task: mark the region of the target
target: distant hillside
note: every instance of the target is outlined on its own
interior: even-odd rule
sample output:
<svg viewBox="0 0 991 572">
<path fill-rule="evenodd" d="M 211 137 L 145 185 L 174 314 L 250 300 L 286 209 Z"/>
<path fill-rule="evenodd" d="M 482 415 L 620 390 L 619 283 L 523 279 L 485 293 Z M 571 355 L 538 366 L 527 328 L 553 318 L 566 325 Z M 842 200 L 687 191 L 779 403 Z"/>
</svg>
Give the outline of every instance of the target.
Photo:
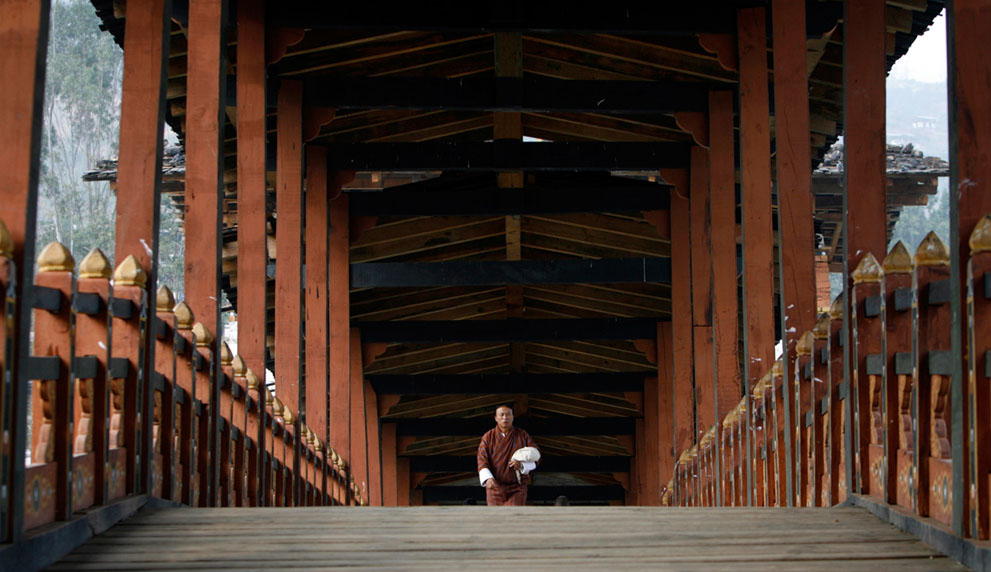
<svg viewBox="0 0 991 572">
<path fill-rule="evenodd" d="M 888 143 L 903 144 L 912 143 L 916 149 L 923 151 L 927 156 L 936 156 L 948 160 L 948 129 L 947 88 L 945 83 L 927 83 L 911 80 L 902 80 L 888 79 L 887 84 L 887 109 L 886 126 Z"/>
</svg>

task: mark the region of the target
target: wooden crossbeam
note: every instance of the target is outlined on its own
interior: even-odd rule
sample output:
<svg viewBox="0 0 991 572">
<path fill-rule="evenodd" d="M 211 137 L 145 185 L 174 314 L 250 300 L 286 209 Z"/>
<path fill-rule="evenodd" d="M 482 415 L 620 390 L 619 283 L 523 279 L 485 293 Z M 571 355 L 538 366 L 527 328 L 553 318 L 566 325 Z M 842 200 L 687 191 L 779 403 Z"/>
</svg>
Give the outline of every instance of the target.
<svg viewBox="0 0 991 572">
<path fill-rule="evenodd" d="M 560 319 L 528 320 L 520 319 L 498 320 L 418 321 L 372 322 L 354 322 L 353 326 L 360 328 L 365 343 L 385 342 L 436 343 L 463 342 L 487 342 L 596 339 L 654 339 L 656 335 L 656 325 L 660 318 L 592 318 L 588 319 Z"/>
<path fill-rule="evenodd" d="M 321 77 L 304 80 L 304 104 L 310 106 L 332 107 L 340 109 L 367 109 L 396 108 L 429 110 L 434 109 L 476 111 L 633 113 L 673 113 L 683 111 L 705 111 L 706 93 L 710 86 L 704 82 L 691 83 L 664 81 L 639 82 L 619 81 L 562 80 L 545 78 L 499 77 L 439 78 L 417 77 Z"/>
<path fill-rule="evenodd" d="M 650 143 L 608 142 L 525 143 L 515 140 L 498 140 L 490 142 L 349 143 L 332 143 L 328 145 L 328 167 L 333 170 L 354 171 L 424 170 L 475 171 L 592 171 L 615 170 L 656 170 L 660 168 L 684 168 L 688 166 L 688 145 L 683 143 L 655 142 Z"/>
<path fill-rule="evenodd" d="M 614 372 L 610 373 L 548 374 L 532 374 L 514 373 L 508 374 L 414 375 L 387 374 L 366 376 L 378 394 L 425 395 L 456 394 L 516 394 L 614 392 L 642 391 L 644 377 L 652 372 Z"/>
<path fill-rule="evenodd" d="M 351 264 L 351 288 L 393 287 L 478 286 L 488 285 L 598 283 L 655 283 L 670 284 L 670 258 L 657 258 L 536 260 L 492 261 L 466 260 L 420 263 L 416 262 L 382 263 Z"/>
<path fill-rule="evenodd" d="M 528 501 L 554 501 L 560 496 L 565 496 L 571 501 L 600 501 L 621 500 L 625 499 L 625 491 L 621 485 L 572 485 L 570 486 L 530 486 L 527 495 Z M 472 499 L 477 503 L 485 503 L 485 488 L 478 486 L 455 486 L 428 486 L 423 488 L 423 502 L 462 501 L 466 499 Z"/>
<path fill-rule="evenodd" d="M 616 177 L 604 177 L 589 183 L 538 183 L 520 188 L 499 188 L 494 177 L 474 178 L 462 185 L 440 187 L 428 184 L 437 179 L 389 188 L 380 192 L 350 192 L 352 214 L 363 216 L 424 216 L 471 215 L 475 216 L 498 215 L 573 213 L 631 212 L 650 210 L 667 210 L 669 206 L 669 193 L 666 185 Z"/>
<path fill-rule="evenodd" d="M 630 467 L 630 458 L 623 456 L 599 456 L 571 455 L 565 456 L 543 455 L 539 468 L 540 473 L 553 472 L 572 472 L 601 473 L 628 472 Z M 410 464 L 410 470 L 414 472 L 473 472 L 476 467 L 476 455 L 417 455 L 408 457 Z"/>
<path fill-rule="evenodd" d="M 516 417 L 515 425 L 524 429 L 534 437 L 545 436 L 619 435 L 633 435 L 635 430 L 635 419 L 630 417 L 611 417 L 589 418 L 568 417 L 540 418 Z M 490 416 L 476 418 L 446 418 L 400 419 L 395 421 L 397 428 L 397 436 L 464 436 L 475 435 L 480 436 L 493 427 L 494 423 Z M 394 421 L 382 419 L 383 423 Z"/>
</svg>

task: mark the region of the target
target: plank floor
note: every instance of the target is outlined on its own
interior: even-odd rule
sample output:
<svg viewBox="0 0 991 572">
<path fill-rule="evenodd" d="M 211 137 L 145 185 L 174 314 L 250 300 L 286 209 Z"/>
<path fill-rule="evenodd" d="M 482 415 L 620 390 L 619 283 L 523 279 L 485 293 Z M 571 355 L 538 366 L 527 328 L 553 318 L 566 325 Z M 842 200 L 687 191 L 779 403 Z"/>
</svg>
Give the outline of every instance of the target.
<svg viewBox="0 0 991 572">
<path fill-rule="evenodd" d="M 83 545 L 48 570 L 321 570 L 338 567 L 393 570 L 482 569 L 528 570 L 577 569 L 728 570 L 964 570 L 961 565 L 858 508 L 814 509 L 695 509 L 616 507 L 454 507 L 383 508 L 203 509 L 179 508 L 142 511 Z"/>
</svg>

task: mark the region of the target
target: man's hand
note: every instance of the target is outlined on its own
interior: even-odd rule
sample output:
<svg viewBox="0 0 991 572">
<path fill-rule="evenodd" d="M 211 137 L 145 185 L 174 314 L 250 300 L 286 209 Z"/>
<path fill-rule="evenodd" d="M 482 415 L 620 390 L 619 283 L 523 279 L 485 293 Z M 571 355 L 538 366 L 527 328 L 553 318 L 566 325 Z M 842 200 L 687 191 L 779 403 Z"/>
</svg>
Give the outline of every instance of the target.
<svg viewBox="0 0 991 572">
<path fill-rule="evenodd" d="M 513 469 L 518 471 L 522 469 L 522 462 L 513 460 L 509 461 L 509 466 Z"/>
<path fill-rule="evenodd" d="M 490 479 L 485 480 L 484 486 L 486 489 L 490 489 L 494 487 L 495 483 L 494 479 Z"/>
</svg>

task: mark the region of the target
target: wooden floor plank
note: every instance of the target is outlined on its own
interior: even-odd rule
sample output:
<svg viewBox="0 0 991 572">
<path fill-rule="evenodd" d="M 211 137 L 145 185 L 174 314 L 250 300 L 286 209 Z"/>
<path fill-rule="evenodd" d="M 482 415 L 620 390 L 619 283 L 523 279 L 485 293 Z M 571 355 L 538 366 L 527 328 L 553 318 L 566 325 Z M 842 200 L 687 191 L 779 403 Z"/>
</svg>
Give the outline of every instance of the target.
<svg viewBox="0 0 991 572">
<path fill-rule="evenodd" d="M 467 562 L 490 569 L 573 569 L 578 568 L 711 570 L 732 568 L 736 570 L 879 570 L 963 570 L 961 566 L 911 536 L 902 533 L 860 509 L 692 509 L 624 507 L 513 507 L 497 508 L 456 506 L 403 508 L 213 509 L 165 509 L 140 513 L 84 544 L 50 570 L 321 570 L 333 567 L 361 567 L 367 569 L 412 569 L 462 568 Z M 500 528 L 497 523 L 513 523 L 510 528 Z"/>
</svg>

